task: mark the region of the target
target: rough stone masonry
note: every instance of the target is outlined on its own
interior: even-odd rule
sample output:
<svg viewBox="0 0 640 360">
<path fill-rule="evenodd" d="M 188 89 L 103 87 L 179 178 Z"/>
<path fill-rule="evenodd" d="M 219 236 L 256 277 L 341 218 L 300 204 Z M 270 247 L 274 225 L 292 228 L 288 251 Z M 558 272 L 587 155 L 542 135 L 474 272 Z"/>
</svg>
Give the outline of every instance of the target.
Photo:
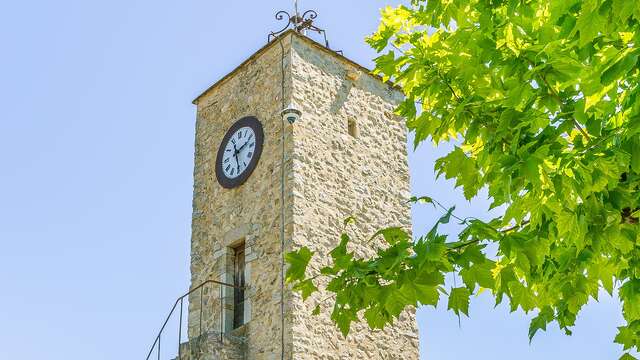
<svg viewBox="0 0 640 360">
<path fill-rule="evenodd" d="M 392 110 L 403 99 L 401 92 L 346 58 L 293 31 L 289 31 L 257 52 L 241 65 L 194 100 L 197 107 L 192 232 L 191 288 L 209 279 L 233 283 L 233 246 L 244 242 L 246 255 L 244 325 L 233 330 L 233 290 L 211 285 L 191 295 L 189 310 L 189 342 L 182 346 L 183 359 L 280 359 L 281 345 L 280 285 L 281 267 L 280 234 L 280 190 L 281 166 L 285 166 L 285 251 L 291 251 L 305 245 L 318 253 L 309 265 L 312 272 L 327 264 L 326 254 L 339 243 L 343 219 L 352 215 L 359 219 L 354 228 L 352 250 L 359 256 L 372 256 L 380 243 L 364 243 L 376 229 L 386 226 L 410 227 L 409 186 L 405 126 Z M 327 295 L 319 292 L 305 302 L 287 286 L 284 290 L 285 326 L 284 349 L 286 359 L 418 359 L 418 339 L 414 310 L 406 311 L 399 320 L 383 331 L 371 331 L 363 321 L 353 325 L 351 333 L 345 339 L 329 318 L 330 303 L 324 304 L 320 316 L 311 315 L 313 307 Z M 225 189 L 217 183 L 215 173 L 216 152 L 224 134 L 238 118 L 255 115 L 263 124 L 265 135 L 263 153 L 254 172 L 244 184 L 234 189 Z M 285 159 L 281 161 L 282 62 L 284 58 L 284 104 L 292 103 L 303 113 L 300 121 L 284 127 Z"/>
</svg>

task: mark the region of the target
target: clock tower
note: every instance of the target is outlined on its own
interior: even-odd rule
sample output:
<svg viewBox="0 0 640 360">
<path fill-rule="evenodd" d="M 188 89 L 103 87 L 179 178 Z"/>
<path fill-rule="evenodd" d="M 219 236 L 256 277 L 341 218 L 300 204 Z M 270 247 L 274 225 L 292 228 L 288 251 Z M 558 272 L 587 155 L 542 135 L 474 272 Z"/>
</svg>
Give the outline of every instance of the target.
<svg viewBox="0 0 640 360">
<path fill-rule="evenodd" d="M 418 359 L 417 328 L 413 310 L 406 311 L 394 324 L 381 331 L 371 331 L 364 322 L 354 323 L 351 332 L 345 339 L 329 318 L 330 308 L 324 307 L 319 315 L 312 315 L 313 308 L 326 294 L 319 293 L 305 302 L 282 281 L 284 253 L 306 246 L 322 255 L 338 244 L 343 220 L 352 215 L 361 220 L 355 227 L 353 250 L 360 256 L 372 256 L 380 244 L 364 242 L 376 229 L 386 226 L 410 227 L 409 186 L 405 129 L 403 121 L 394 114 L 394 109 L 403 97 L 401 91 L 342 55 L 310 39 L 294 28 L 273 37 L 269 43 L 195 99 L 197 109 L 191 254 L 191 290 L 188 311 L 188 341 L 180 346 L 181 359 Z M 315 271 L 326 264 L 326 259 L 316 255 L 309 266 Z M 288 107 L 290 116 L 283 116 L 283 109 Z M 198 289 L 202 283 L 216 281 Z"/>
</svg>

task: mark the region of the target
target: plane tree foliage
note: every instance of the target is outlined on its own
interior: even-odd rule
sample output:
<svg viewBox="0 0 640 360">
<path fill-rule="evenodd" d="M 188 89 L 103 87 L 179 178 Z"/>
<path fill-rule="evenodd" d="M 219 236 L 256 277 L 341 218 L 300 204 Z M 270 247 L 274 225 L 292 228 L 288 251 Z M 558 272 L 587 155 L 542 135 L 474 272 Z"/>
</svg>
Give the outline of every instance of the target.
<svg viewBox="0 0 640 360">
<path fill-rule="evenodd" d="M 410 5 L 384 8 L 379 29 L 366 40 L 379 54 L 374 71 L 402 87 L 407 99 L 396 109 L 415 136 L 415 147 L 426 141 L 438 144 L 454 142 L 455 148 L 434 163 L 438 175 L 455 181 L 469 201 L 486 189 L 493 208 L 503 209 L 500 216 L 487 220 L 460 217 L 433 197 L 417 195 L 409 201 L 434 204 L 444 214 L 428 233 L 411 235 L 400 227 L 383 228 L 372 236 L 385 242 L 370 259 L 357 257 L 350 246 L 353 218 L 347 219 L 339 245 L 329 253 L 327 265 L 316 272 L 306 268 L 314 253 L 306 247 L 288 254 L 287 280 L 306 299 L 316 291 L 322 277 L 322 294 L 329 294 L 331 318 L 346 337 L 353 321 L 366 321 L 371 328 L 380 329 L 392 323 L 406 308 L 445 302 L 453 313 L 468 315 L 470 297 L 482 291 L 491 292 L 497 304 L 507 300 L 512 311 L 533 312 L 528 337 L 554 322 L 569 335 L 581 310 L 590 299 L 598 300 L 602 289 L 621 300 L 625 322 L 613 340 L 622 345 L 622 359 L 634 359 L 630 352 L 640 349 L 640 231 L 638 223 L 640 203 L 640 98 L 639 78 L 640 8 L 633 0 L 413 0 Z M 457 221 L 463 228 L 456 238 L 439 231 L 440 224 Z M 459 279 L 458 286 L 445 285 L 445 276 L 452 273 Z M 326 302 L 317 305 L 314 314 L 321 312 Z"/>
</svg>

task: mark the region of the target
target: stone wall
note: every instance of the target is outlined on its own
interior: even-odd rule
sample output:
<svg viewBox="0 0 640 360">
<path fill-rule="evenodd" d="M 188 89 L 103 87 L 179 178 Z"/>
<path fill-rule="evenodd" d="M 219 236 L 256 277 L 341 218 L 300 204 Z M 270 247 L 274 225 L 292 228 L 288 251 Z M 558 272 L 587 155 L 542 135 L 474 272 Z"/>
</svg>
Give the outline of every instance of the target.
<svg viewBox="0 0 640 360">
<path fill-rule="evenodd" d="M 316 45 L 301 37 L 295 37 L 293 41 L 293 102 L 303 111 L 303 118 L 293 128 L 294 218 L 293 247 L 306 246 L 318 252 L 309 266 L 315 271 L 328 264 L 326 254 L 338 244 L 344 218 L 354 215 L 358 221 L 351 233 L 354 239 L 351 249 L 359 256 L 372 256 L 382 243 L 364 243 L 376 230 L 385 226 L 402 226 L 410 230 L 409 181 L 406 145 L 406 131 L 403 121 L 392 113 L 402 96 L 400 92 L 340 57 L 330 55 Z M 310 315 L 316 303 L 328 295 L 320 293 L 303 303 L 297 294 L 293 300 L 294 359 L 418 359 L 417 329 L 413 311 L 404 313 L 400 321 L 383 331 L 372 332 L 364 322 L 353 324 L 351 334 L 345 339 L 330 320 L 331 304 L 323 305 L 320 317 Z M 356 126 L 355 137 L 349 133 L 349 122 Z"/>
<path fill-rule="evenodd" d="M 247 359 L 273 359 L 280 354 L 280 318 L 280 228 L 281 140 L 282 122 L 279 114 L 282 109 L 281 85 L 282 81 L 282 48 L 275 43 L 258 52 L 236 70 L 196 100 L 197 106 L 191 258 L 192 289 L 209 278 L 229 283 L 233 282 L 231 247 L 244 241 L 246 252 L 246 269 L 245 314 L 247 322 L 244 326 Z M 230 126 L 239 119 L 248 115 L 256 116 L 262 123 L 265 135 L 263 152 L 254 172 L 244 184 L 234 189 L 224 189 L 218 184 L 215 174 L 215 162 L 219 144 Z M 220 316 L 219 293 L 217 288 L 207 293 L 203 302 L 204 330 L 218 331 L 222 317 L 224 331 L 231 329 L 233 289 L 225 288 L 223 292 L 225 310 Z M 197 291 L 190 299 L 189 316 L 189 339 L 197 337 L 199 330 L 200 302 Z M 289 69 L 290 57 L 290 37 L 282 40 L 284 50 L 285 70 Z M 285 127 L 287 154 L 291 154 L 290 129 Z M 286 226 L 287 237 L 291 238 L 291 223 Z M 292 178 L 290 166 L 285 166 L 288 178 Z M 289 93 L 290 80 L 285 85 L 285 92 Z M 288 206 L 286 219 L 292 220 Z M 290 186 L 285 193 L 291 194 Z M 286 202 L 291 203 L 289 194 Z"/>
<path fill-rule="evenodd" d="M 240 338 L 231 336 L 220 336 L 220 333 L 212 332 L 200 336 L 191 338 L 189 342 L 181 345 L 180 355 L 173 360 L 242 360 L 246 359 L 245 350 L 246 352 L 244 338 Z"/>
<path fill-rule="evenodd" d="M 289 33 L 260 50 L 233 72 L 196 99 L 197 109 L 192 238 L 192 288 L 209 279 L 231 282 L 230 246 L 245 241 L 247 255 L 245 315 L 249 321 L 240 329 L 245 336 L 241 351 L 247 359 L 279 359 L 281 350 L 280 329 L 280 187 L 282 122 L 279 113 L 282 108 L 281 86 L 282 76 L 281 62 L 284 49 L 285 77 L 285 103 L 294 102 L 303 112 L 302 120 L 293 125 L 285 125 L 285 246 L 287 252 L 304 245 L 324 255 L 338 243 L 343 219 L 351 214 L 360 219 L 353 234 L 359 239 L 368 238 L 378 227 L 392 225 L 410 227 L 409 186 L 406 147 L 406 131 L 402 122 L 393 113 L 393 109 L 403 95 L 353 63 L 293 32 Z M 312 316 L 311 311 L 320 295 L 305 303 L 287 287 L 285 291 L 285 359 L 418 359 L 417 330 L 413 312 L 406 312 L 401 320 L 387 330 L 373 332 L 363 323 L 355 324 L 350 335 L 345 340 L 328 317 L 329 309 L 324 307 L 321 316 Z M 263 123 L 265 138 L 262 156 L 254 172 L 244 185 L 234 189 L 223 189 L 216 181 L 214 164 L 219 144 L 228 128 L 238 119 L 249 115 L 255 116 Z M 223 291 L 223 309 L 220 313 L 219 289 L 205 290 L 202 310 L 196 292 L 189 301 L 189 338 L 197 338 L 201 311 L 205 330 L 230 330 L 231 300 L 232 291 Z M 373 255 L 378 245 L 355 241 L 353 250 L 360 256 Z M 316 270 L 323 265 L 324 256 L 316 256 L 311 266 Z M 354 137 L 348 134 L 349 121 L 356 126 L 358 135 Z M 227 341 L 223 347 L 240 346 Z"/>
</svg>

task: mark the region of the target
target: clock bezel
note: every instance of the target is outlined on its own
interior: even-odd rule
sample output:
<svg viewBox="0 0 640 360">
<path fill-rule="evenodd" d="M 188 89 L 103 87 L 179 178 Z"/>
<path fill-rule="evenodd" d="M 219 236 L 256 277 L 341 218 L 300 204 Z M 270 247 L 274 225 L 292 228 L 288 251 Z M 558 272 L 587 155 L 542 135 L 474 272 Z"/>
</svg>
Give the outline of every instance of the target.
<svg viewBox="0 0 640 360">
<path fill-rule="evenodd" d="M 215 170 L 217 180 L 222 187 L 229 189 L 237 187 L 243 184 L 251 176 L 257 165 L 261 156 L 264 142 L 264 133 L 262 125 L 256 116 L 247 116 L 238 120 L 228 129 L 219 146 L 216 158 Z M 242 174 L 234 178 L 230 178 L 225 175 L 222 166 L 222 162 L 223 154 L 227 144 L 235 133 L 238 130 L 243 127 L 249 127 L 254 131 L 255 137 L 255 145 L 254 154 L 251 160 Z"/>
</svg>

